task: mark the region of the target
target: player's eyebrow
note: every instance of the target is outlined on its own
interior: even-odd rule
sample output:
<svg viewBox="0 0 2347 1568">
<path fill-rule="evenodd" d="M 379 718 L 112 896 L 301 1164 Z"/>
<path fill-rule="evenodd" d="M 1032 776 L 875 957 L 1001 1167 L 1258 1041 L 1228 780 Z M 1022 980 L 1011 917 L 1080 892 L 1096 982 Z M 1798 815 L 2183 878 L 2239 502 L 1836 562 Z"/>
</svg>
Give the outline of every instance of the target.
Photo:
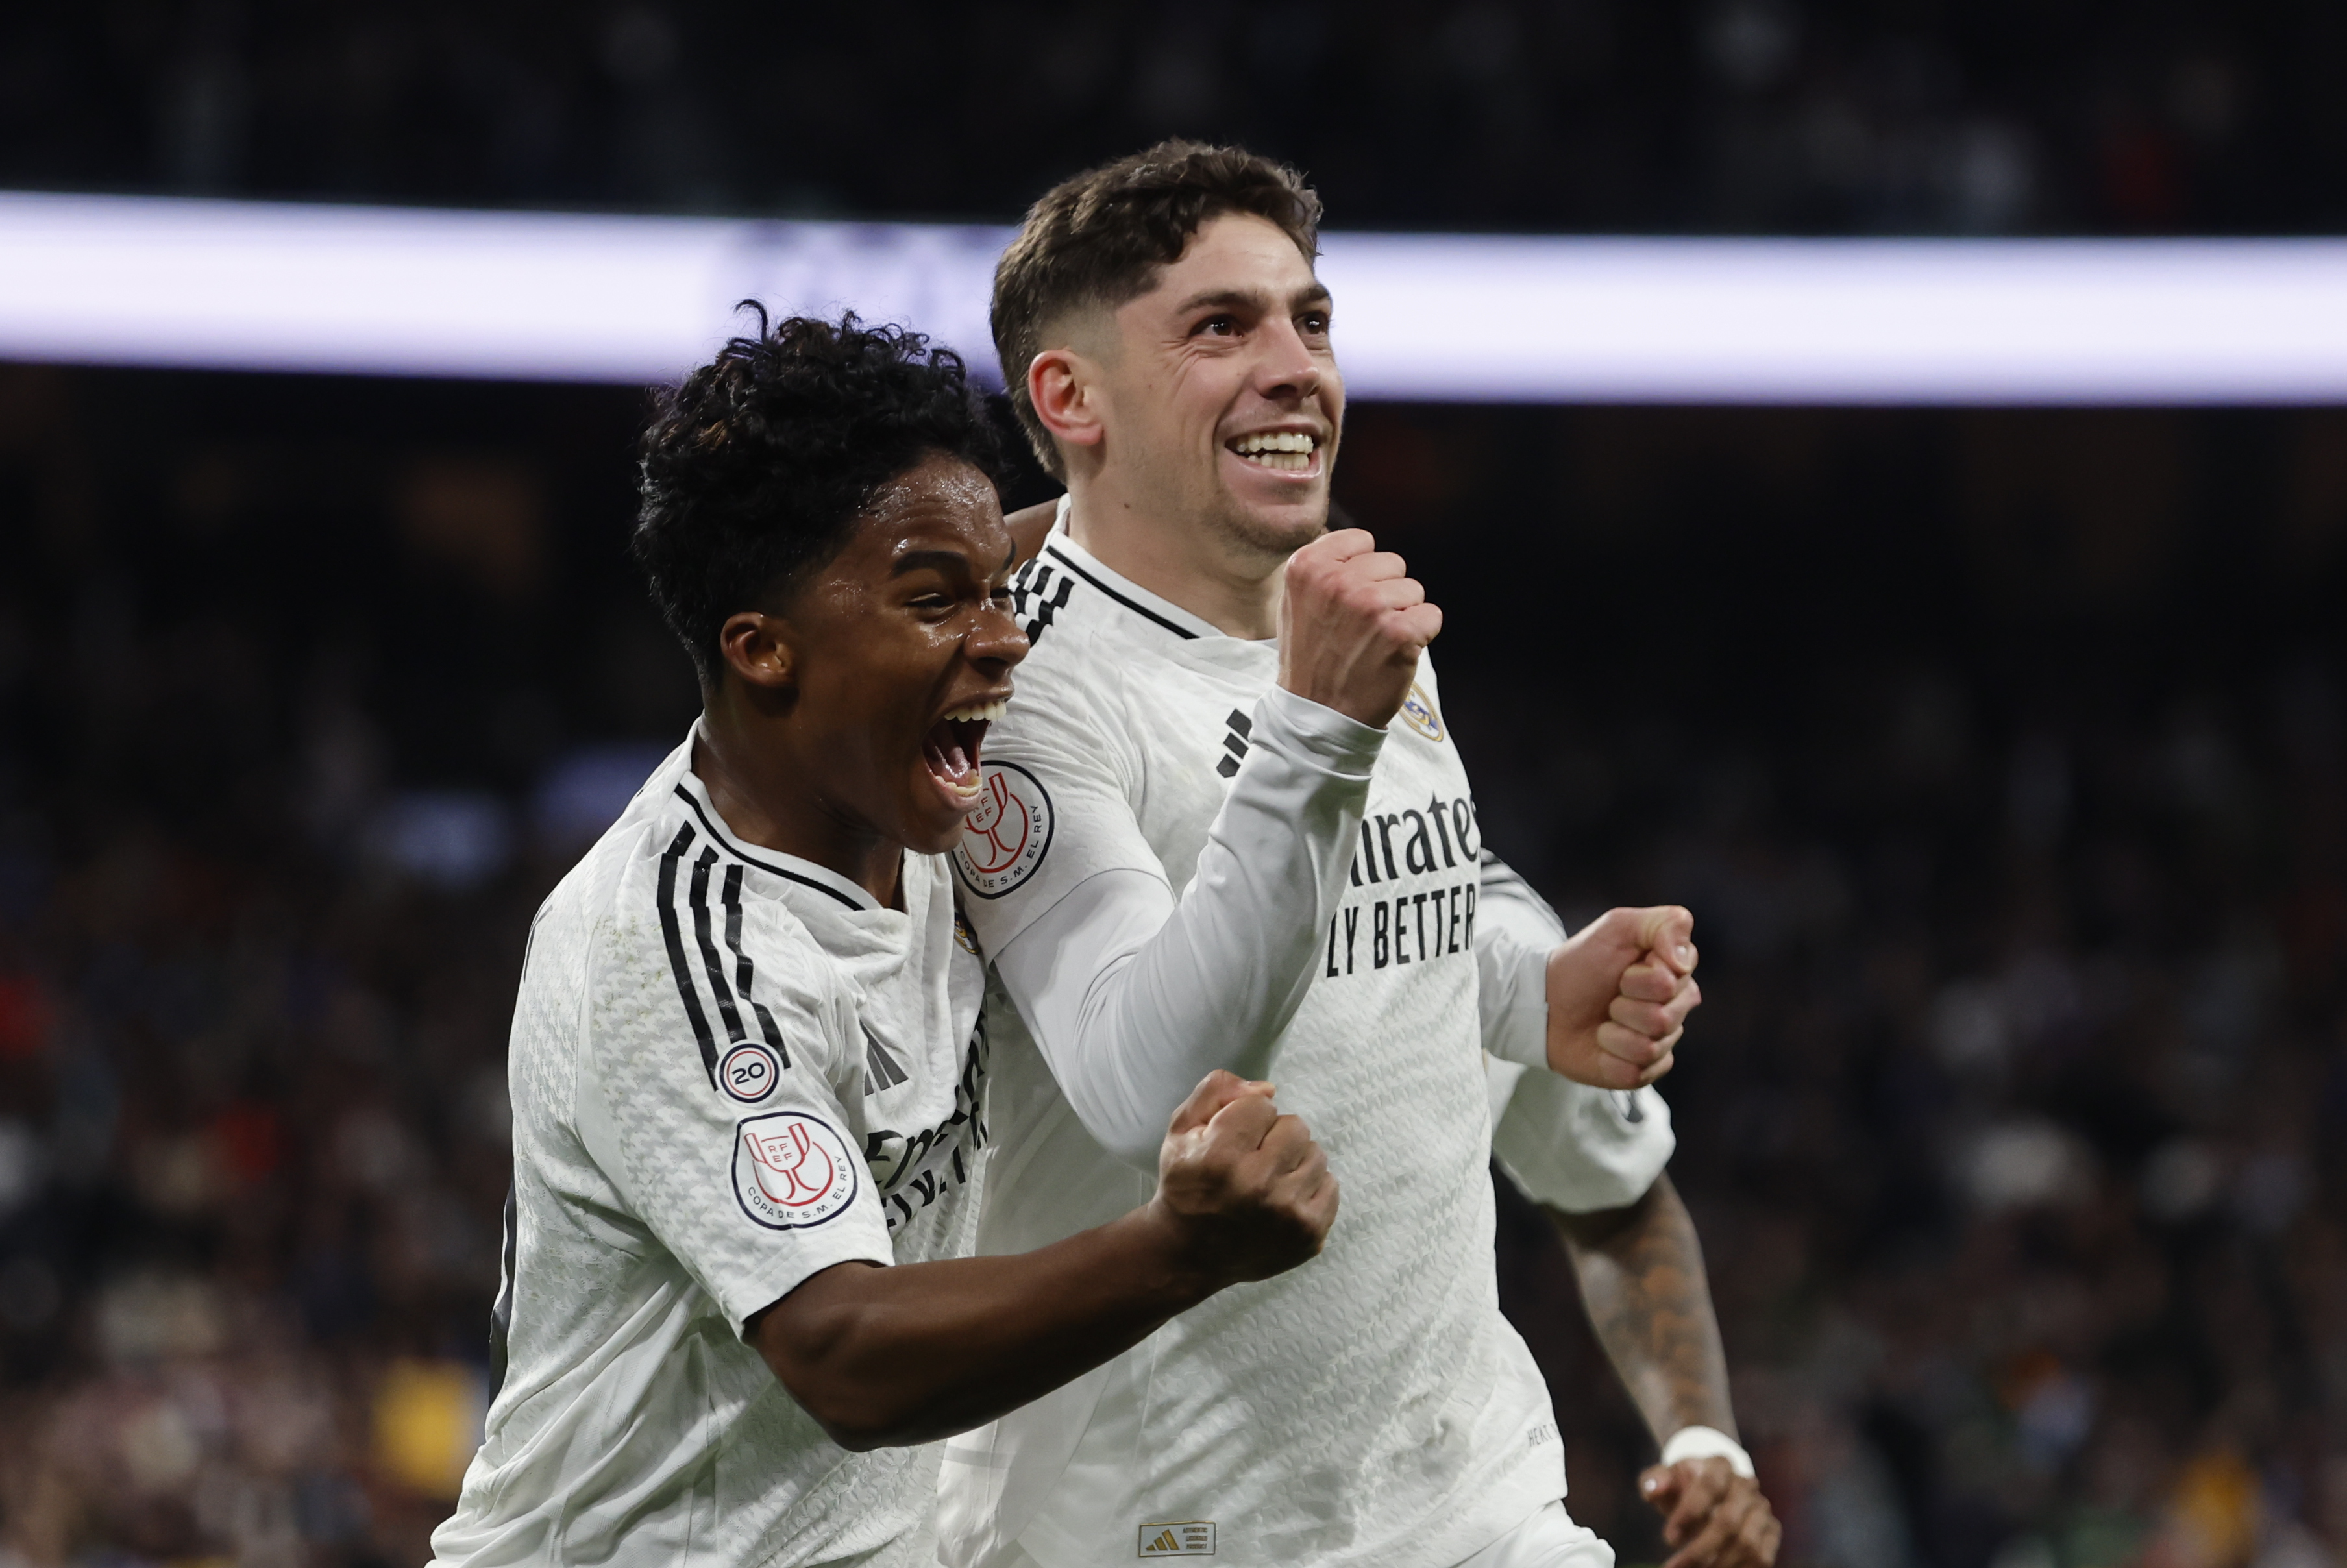
<svg viewBox="0 0 2347 1568">
<path fill-rule="evenodd" d="M 944 549 L 910 550 L 896 559 L 889 573 L 892 578 L 924 569 L 935 569 L 948 575 L 969 575 L 969 562 L 966 555 L 958 551 Z"/>
<path fill-rule="evenodd" d="M 1211 307 L 1266 309 L 1269 302 L 1266 292 L 1257 290 L 1223 289 L 1204 291 L 1184 301 L 1177 309 L 1176 314 L 1186 314 L 1192 312 Z M 1299 311 L 1312 305 L 1333 303 L 1332 296 L 1327 287 L 1317 282 L 1289 296 L 1290 312 Z"/>
</svg>

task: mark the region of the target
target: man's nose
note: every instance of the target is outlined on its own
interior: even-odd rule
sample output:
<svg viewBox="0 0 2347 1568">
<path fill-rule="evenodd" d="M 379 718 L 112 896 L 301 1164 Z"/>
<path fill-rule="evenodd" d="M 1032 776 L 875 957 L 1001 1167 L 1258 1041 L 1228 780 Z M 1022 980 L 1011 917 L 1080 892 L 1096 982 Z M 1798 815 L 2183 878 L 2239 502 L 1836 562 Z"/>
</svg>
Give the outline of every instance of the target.
<svg viewBox="0 0 2347 1568">
<path fill-rule="evenodd" d="M 971 637 L 964 646 L 968 656 L 975 662 L 999 662 L 1007 666 L 1014 665 L 1025 658 L 1032 647 L 1029 638 L 1011 611 L 989 605 L 981 614 Z"/>
<path fill-rule="evenodd" d="M 1266 346 L 1258 367 L 1257 388 L 1266 397 L 1310 397 L 1320 390 L 1323 368 L 1291 321 L 1281 321 L 1268 324 L 1258 339 Z"/>
</svg>

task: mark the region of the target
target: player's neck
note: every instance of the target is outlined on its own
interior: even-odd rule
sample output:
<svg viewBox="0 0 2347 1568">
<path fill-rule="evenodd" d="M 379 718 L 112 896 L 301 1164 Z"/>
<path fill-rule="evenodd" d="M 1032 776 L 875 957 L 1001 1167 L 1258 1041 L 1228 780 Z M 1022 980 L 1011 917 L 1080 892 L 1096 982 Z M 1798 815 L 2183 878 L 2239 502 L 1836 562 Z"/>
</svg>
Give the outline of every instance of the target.
<svg viewBox="0 0 2347 1568">
<path fill-rule="evenodd" d="M 766 723 L 743 723 L 722 695 L 709 704 L 694 743 L 692 766 L 729 832 L 742 841 L 810 862 L 857 884 L 885 907 L 898 907 L 904 848 L 835 808 L 816 782 L 819 772 L 789 748 L 786 736 L 766 732 Z"/>
<path fill-rule="evenodd" d="M 1120 576 L 1201 618 L 1232 638 L 1259 641 L 1276 636 L 1285 559 L 1245 548 L 1196 519 L 1158 512 L 1108 484 L 1077 479 L 1071 486 L 1070 531 L 1076 543 Z"/>
</svg>

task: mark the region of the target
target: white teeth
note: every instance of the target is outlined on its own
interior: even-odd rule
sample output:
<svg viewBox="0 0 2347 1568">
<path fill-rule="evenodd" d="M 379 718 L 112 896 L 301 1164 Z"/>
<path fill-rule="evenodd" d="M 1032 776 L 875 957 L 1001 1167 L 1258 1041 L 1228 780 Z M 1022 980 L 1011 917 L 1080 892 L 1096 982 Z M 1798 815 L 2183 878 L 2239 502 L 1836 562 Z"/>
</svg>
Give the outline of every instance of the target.
<svg viewBox="0 0 2347 1568">
<path fill-rule="evenodd" d="M 1007 713 L 1007 701 L 997 700 L 991 702 L 971 704 L 948 712 L 943 718 L 951 722 L 997 722 Z"/>
<path fill-rule="evenodd" d="M 1317 439 L 1310 435 L 1303 433 L 1260 433 L 1241 437 L 1233 444 L 1233 449 L 1243 456 L 1269 452 L 1302 453 L 1308 454 L 1317 450 Z"/>
</svg>

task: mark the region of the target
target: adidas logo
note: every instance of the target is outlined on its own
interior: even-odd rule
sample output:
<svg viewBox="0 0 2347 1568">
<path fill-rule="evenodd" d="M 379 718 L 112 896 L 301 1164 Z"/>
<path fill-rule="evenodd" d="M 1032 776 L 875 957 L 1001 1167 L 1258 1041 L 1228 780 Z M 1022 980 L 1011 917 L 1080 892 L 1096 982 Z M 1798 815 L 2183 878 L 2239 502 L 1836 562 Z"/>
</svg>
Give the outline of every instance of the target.
<svg viewBox="0 0 2347 1568">
<path fill-rule="evenodd" d="M 1251 720 L 1243 712 L 1234 709 L 1227 718 L 1228 732 L 1223 740 L 1226 753 L 1216 764 L 1216 772 L 1226 779 L 1235 774 L 1248 749 L 1247 738 L 1251 733 Z"/>
<path fill-rule="evenodd" d="M 867 1047 L 865 1078 L 865 1092 L 871 1095 L 907 1081 L 908 1073 L 883 1044 L 867 1022 L 863 1027 Z"/>
<path fill-rule="evenodd" d="M 1137 1555 L 1141 1557 L 1180 1555 L 1215 1555 L 1215 1525 L 1210 1521 L 1147 1523 L 1140 1526 Z"/>
</svg>

